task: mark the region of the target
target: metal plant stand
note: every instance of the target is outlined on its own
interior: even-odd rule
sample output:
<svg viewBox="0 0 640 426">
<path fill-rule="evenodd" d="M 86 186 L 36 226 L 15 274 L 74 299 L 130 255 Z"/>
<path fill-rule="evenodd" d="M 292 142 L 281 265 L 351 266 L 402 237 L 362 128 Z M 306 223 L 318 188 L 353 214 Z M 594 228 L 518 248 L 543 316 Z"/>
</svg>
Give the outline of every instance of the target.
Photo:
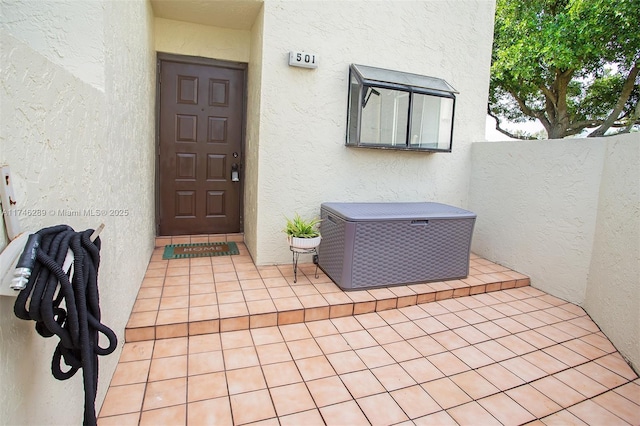
<svg viewBox="0 0 640 426">
<path fill-rule="evenodd" d="M 318 254 L 317 247 L 311 248 L 299 248 L 290 246 L 290 250 L 292 251 L 293 261 L 294 283 L 297 283 L 297 268 L 299 256 L 302 254 L 313 254 L 314 256 L 314 262 L 316 266 L 315 273 L 315 279 L 319 278 L 318 273 L 318 263 L 315 259 L 317 259 Z"/>
</svg>

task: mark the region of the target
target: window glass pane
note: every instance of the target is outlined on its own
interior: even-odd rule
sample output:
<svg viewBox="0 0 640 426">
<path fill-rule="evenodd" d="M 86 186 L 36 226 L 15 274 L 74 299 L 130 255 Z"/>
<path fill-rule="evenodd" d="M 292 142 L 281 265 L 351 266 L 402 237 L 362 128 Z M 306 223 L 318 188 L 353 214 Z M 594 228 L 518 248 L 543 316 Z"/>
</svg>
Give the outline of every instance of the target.
<svg viewBox="0 0 640 426">
<path fill-rule="evenodd" d="M 413 102 L 410 147 L 414 148 L 450 150 L 452 120 L 453 114 L 453 99 L 413 93 Z"/>
<path fill-rule="evenodd" d="M 381 88 L 364 87 L 360 142 L 365 144 L 406 147 L 406 136 L 408 120 L 409 102 L 409 93 L 395 90 Z"/>
</svg>

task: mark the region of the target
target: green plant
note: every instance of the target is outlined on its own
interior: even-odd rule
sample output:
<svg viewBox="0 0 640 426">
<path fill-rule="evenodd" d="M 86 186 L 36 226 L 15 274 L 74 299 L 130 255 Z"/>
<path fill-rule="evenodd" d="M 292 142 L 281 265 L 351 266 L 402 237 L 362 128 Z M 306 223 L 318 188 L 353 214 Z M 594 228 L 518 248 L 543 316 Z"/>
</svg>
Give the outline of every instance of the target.
<svg viewBox="0 0 640 426">
<path fill-rule="evenodd" d="M 289 236 L 301 238 L 312 238 L 320 236 L 318 226 L 321 220 L 316 218 L 310 219 L 303 219 L 297 212 L 292 219 L 286 217 L 286 226 L 283 231 Z"/>
</svg>

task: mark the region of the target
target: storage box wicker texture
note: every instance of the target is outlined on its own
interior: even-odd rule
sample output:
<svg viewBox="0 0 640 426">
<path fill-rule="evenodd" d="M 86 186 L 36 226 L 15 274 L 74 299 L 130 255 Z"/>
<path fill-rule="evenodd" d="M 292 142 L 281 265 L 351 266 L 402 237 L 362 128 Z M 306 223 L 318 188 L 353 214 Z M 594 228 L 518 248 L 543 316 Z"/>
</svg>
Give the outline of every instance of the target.
<svg viewBox="0 0 640 426">
<path fill-rule="evenodd" d="M 323 203 L 321 207 L 321 227 L 322 241 L 319 247 L 319 266 L 340 287 L 347 290 L 398 285 L 411 283 L 464 278 L 468 275 L 471 241 L 476 215 L 469 211 L 438 203 L 424 202 L 420 203 Z"/>
</svg>

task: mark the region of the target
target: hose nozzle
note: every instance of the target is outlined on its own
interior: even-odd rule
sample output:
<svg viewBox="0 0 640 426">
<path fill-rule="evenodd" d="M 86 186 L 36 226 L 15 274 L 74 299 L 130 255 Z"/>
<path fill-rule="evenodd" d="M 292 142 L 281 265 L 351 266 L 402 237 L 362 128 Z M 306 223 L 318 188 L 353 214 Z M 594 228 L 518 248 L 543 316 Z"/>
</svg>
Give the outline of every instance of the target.
<svg viewBox="0 0 640 426">
<path fill-rule="evenodd" d="M 23 290 L 26 286 L 35 264 L 37 254 L 37 250 L 40 244 L 41 238 L 40 234 L 30 234 L 28 238 L 23 251 L 16 265 L 16 268 L 14 272 L 14 277 L 11 283 L 10 287 L 17 291 Z"/>
</svg>

